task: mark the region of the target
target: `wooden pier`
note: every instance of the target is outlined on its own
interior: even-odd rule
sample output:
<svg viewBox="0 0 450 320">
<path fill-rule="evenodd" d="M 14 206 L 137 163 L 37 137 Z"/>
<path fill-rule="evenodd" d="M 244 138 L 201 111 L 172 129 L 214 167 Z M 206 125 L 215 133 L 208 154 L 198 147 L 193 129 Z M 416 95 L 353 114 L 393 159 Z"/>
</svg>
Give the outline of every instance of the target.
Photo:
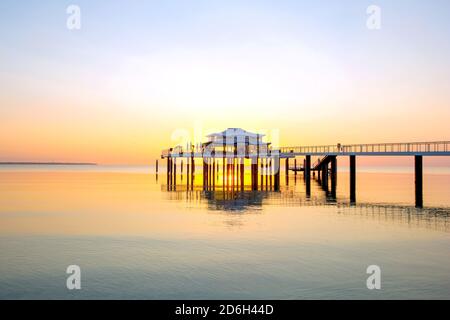
<svg viewBox="0 0 450 320">
<path fill-rule="evenodd" d="M 450 141 L 426 142 L 340 145 L 284 147 L 273 149 L 270 143 L 262 141 L 262 135 L 235 128 L 230 128 L 222 132 L 208 135 L 209 141 L 196 146 L 192 145 L 183 148 L 179 146 L 165 150 L 161 153 L 161 158 L 167 160 L 167 190 L 176 190 L 177 180 L 177 159 L 181 159 L 181 180 L 183 176 L 183 158 L 186 164 L 186 186 L 193 189 L 195 182 L 195 167 L 200 159 L 203 166 L 202 177 L 203 190 L 210 191 L 220 188 L 227 190 L 247 190 L 256 191 L 263 190 L 280 191 L 280 168 L 281 158 L 285 161 L 286 184 L 289 185 L 289 172 L 302 172 L 306 186 L 306 194 L 310 197 L 311 189 L 311 174 L 317 175 L 317 179 L 324 189 L 328 189 L 331 183 L 331 194 L 336 196 L 337 166 L 337 157 L 349 157 L 350 186 L 349 195 L 351 204 L 356 202 L 356 156 L 412 156 L 415 160 L 415 207 L 423 207 L 423 156 L 450 156 Z M 304 157 L 303 166 L 297 166 L 297 157 Z M 319 161 L 311 163 L 311 156 L 320 156 Z M 291 159 L 294 166 L 289 165 Z"/>
</svg>

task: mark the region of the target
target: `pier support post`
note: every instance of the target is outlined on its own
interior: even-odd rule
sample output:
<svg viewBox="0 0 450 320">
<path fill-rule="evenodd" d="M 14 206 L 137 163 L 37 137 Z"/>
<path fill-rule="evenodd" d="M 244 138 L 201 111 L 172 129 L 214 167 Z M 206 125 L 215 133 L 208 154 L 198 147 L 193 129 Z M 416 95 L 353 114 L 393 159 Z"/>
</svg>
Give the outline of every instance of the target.
<svg viewBox="0 0 450 320">
<path fill-rule="evenodd" d="M 226 173 L 225 173 L 226 175 L 225 182 L 227 190 L 228 190 L 229 186 L 229 179 L 230 171 L 229 158 L 226 158 Z"/>
<path fill-rule="evenodd" d="M 269 170 L 270 186 L 270 190 L 272 190 L 273 184 L 273 165 L 272 158 L 270 158 L 269 163 Z"/>
<path fill-rule="evenodd" d="M 253 192 L 254 188 L 254 161 L 252 157 L 251 160 L 251 166 L 250 164 L 251 172 L 251 189 Z"/>
<path fill-rule="evenodd" d="M 208 158 L 208 190 L 211 190 L 212 182 L 212 158 Z"/>
<path fill-rule="evenodd" d="M 180 169 L 181 167 L 180 171 L 181 170 L 180 174 L 181 178 L 181 181 L 183 181 L 183 160 L 181 160 L 181 164 L 180 167 L 181 165 Z"/>
<path fill-rule="evenodd" d="M 269 173 L 268 164 L 268 158 L 266 158 L 265 161 L 265 172 L 264 170 L 265 174 L 265 190 L 268 190 L 268 178 L 269 176 L 268 171 Z"/>
<path fill-rule="evenodd" d="M 191 159 L 191 177 L 190 175 L 191 181 L 191 189 L 193 190 L 195 174 L 195 161 L 193 157 Z"/>
<path fill-rule="evenodd" d="M 170 161 L 170 157 L 167 157 L 167 188 L 169 191 L 170 181 L 170 168 L 171 170 L 170 165 L 171 167 Z"/>
<path fill-rule="evenodd" d="M 232 179 L 231 181 L 232 189 L 234 192 L 235 182 L 235 158 L 232 158 L 231 171 L 231 179 Z"/>
<path fill-rule="evenodd" d="M 251 159 L 251 168 L 252 184 L 251 182 L 252 187 L 252 191 L 253 191 L 257 190 L 257 186 L 258 182 L 257 183 L 258 173 L 258 163 L 257 158 L 253 157 Z"/>
<path fill-rule="evenodd" d="M 203 170 L 203 190 L 206 190 L 207 172 L 206 162 L 204 158 L 202 158 Z"/>
<path fill-rule="evenodd" d="M 244 158 L 241 159 L 240 168 L 240 173 L 241 187 L 241 191 L 244 191 L 245 181 L 244 182 L 245 178 L 245 171 Z"/>
<path fill-rule="evenodd" d="M 186 162 L 187 162 L 186 165 L 186 178 L 187 190 L 189 190 L 190 178 L 190 167 L 188 159 Z"/>
<path fill-rule="evenodd" d="M 350 155 L 350 201 L 351 203 L 355 203 L 356 201 L 356 156 L 354 155 Z"/>
<path fill-rule="evenodd" d="M 298 159 L 294 158 L 294 174 L 296 177 L 297 173 L 297 160 Z"/>
<path fill-rule="evenodd" d="M 158 174 L 158 159 L 156 159 L 156 169 L 155 167 L 156 171 L 156 174 Z"/>
<path fill-rule="evenodd" d="M 203 158 L 205 159 L 203 160 L 205 164 L 204 163 L 205 167 L 205 190 L 208 190 L 209 176 L 209 165 L 208 160 L 207 158 Z"/>
<path fill-rule="evenodd" d="M 415 158 L 415 205 L 418 209 L 423 207 L 423 156 L 419 155 L 416 155 Z"/>
<path fill-rule="evenodd" d="M 329 173 L 329 162 L 324 162 L 322 165 L 322 189 L 326 191 L 327 195 L 328 193 Z"/>
<path fill-rule="evenodd" d="M 213 170 L 212 179 L 212 185 L 214 191 L 215 189 L 215 184 L 216 178 L 215 180 L 216 174 L 216 167 L 215 158 L 213 158 L 212 161 Z"/>
<path fill-rule="evenodd" d="M 306 185 L 306 193 L 309 198 L 311 191 L 311 183 L 310 185 L 311 179 L 311 155 L 306 155 L 305 160 L 304 170 L 304 174 Z"/>
<path fill-rule="evenodd" d="M 225 168 L 226 162 L 225 157 L 223 157 L 222 160 L 222 186 L 223 190 L 225 186 L 226 172 L 226 166 Z"/>
<path fill-rule="evenodd" d="M 240 167 L 239 162 L 239 158 L 236 158 L 236 187 L 237 191 L 239 189 L 240 179 L 240 175 L 239 171 Z"/>
<path fill-rule="evenodd" d="M 288 187 L 289 184 L 289 158 L 286 158 L 285 161 L 285 182 Z"/>
<path fill-rule="evenodd" d="M 254 190 L 257 191 L 258 189 L 258 169 L 259 159 L 257 156 L 254 160 L 255 163 L 254 164 L 255 169 L 253 170 L 255 170 L 254 175 L 255 173 L 254 182 Z"/>
<path fill-rule="evenodd" d="M 303 161 L 303 178 L 306 179 L 306 168 L 305 170 L 306 166 L 306 156 L 305 159 Z"/>
<path fill-rule="evenodd" d="M 176 158 L 174 158 L 173 161 L 173 184 L 175 190 L 176 187 Z"/>
<path fill-rule="evenodd" d="M 264 159 L 266 158 L 261 158 L 260 169 L 260 186 L 261 190 L 263 190 L 264 184 Z"/>
<path fill-rule="evenodd" d="M 258 190 L 258 178 L 259 166 L 258 168 L 259 162 L 259 155 L 256 159 L 255 170 L 255 190 Z"/>
<path fill-rule="evenodd" d="M 331 160 L 331 185 L 332 183 L 331 189 L 331 193 L 333 198 L 336 198 L 336 194 L 337 176 L 337 157 L 335 156 L 333 156 Z"/>
<path fill-rule="evenodd" d="M 214 179 L 213 172 L 214 166 L 213 162 L 213 158 L 209 158 L 209 190 L 213 190 L 212 189 Z"/>
<path fill-rule="evenodd" d="M 277 156 L 275 159 L 275 170 L 274 185 L 274 189 L 275 191 L 279 191 L 280 189 L 280 158 Z"/>
</svg>

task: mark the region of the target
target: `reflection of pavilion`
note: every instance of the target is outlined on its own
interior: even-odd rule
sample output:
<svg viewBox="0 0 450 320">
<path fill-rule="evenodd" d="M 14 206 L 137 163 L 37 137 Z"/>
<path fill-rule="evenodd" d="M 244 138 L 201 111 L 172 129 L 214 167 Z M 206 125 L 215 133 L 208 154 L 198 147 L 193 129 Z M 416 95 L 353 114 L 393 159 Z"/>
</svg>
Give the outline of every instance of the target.
<svg viewBox="0 0 450 320">
<path fill-rule="evenodd" d="M 263 193 L 257 192 L 247 191 L 237 192 L 215 191 L 208 191 L 204 193 L 205 200 L 207 198 L 209 207 L 216 210 L 235 211 L 242 211 L 247 210 L 253 207 L 261 207 L 263 203 L 263 199 L 267 197 L 267 195 Z"/>
<path fill-rule="evenodd" d="M 185 185 L 179 185 L 176 189 L 172 189 L 167 193 L 169 200 L 185 200 L 191 203 L 207 203 L 208 207 L 212 210 L 237 211 L 243 211 L 253 208 L 259 208 L 263 206 L 263 202 L 269 197 L 270 192 L 262 192 L 247 190 L 243 191 L 235 190 L 227 190 L 224 188 L 213 190 L 203 190 L 201 185 L 194 186 L 193 189 Z M 166 192 L 166 187 L 161 184 L 161 190 Z"/>
<path fill-rule="evenodd" d="M 187 202 L 192 206 L 202 206 L 207 205 L 209 210 L 226 213 L 247 213 L 254 212 L 264 206 L 295 207 L 299 208 L 304 207 L 334 207 L 339 209 L 338 215 L 354 215 L 383 222 L 397 223 L 404 225 L 412 225 L 429 229 L 450 232 L 450 209 L 446 208 L 432 208 L 418 209 L 408 206 L 365 203 L 353 204 L 334 200 L 327 197 L 309 197 L 295 192 L 284 190 L 287 186 L 282 187 L 282 192 L 264 192 L 246 191 L 242 192 L 210 191 L 203 191 L 200 186 L 192 190 L 188 190 L 184 187 L 171 192 L 165 193 L 170 200 L 177 201 Z M 161 190 L 166 190 L 163 186 Z"/>
</svg>

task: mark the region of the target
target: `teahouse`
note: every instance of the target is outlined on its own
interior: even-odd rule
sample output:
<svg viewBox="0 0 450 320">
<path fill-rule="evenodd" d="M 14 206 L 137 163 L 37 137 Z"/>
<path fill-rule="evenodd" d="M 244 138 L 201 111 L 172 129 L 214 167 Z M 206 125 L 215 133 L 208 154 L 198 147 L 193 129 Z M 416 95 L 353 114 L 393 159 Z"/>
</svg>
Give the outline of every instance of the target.
<svg viewBox="0 0 450 320">
<path fill-rule="evenodd" d="M 185 150 L 179 146 L 163 151 L 161 157 L 167 159 L 168 177 L 168 187 L 176 186 L 176 166 L 177 158 L 185 158 L 187 163 L 187 171 L 188 179 L 187 183 L 191 182 L 191 187 L 193 187 L 193 183 L 195 168 L 195 159 L 201 158 L 203 165 L 203 189 L 208 190 L 215 189 L 217 179 L 220 173 L 220 161 L 222 165 L 222 176 L 223 186 L 244 190 L 245 184 L 245 160 L 250 158 L 251 178 L 251 190 L 258 190 L 258 169 L 260 165 L 261 187 L 265 180 L 266 188 L 269 183 L 272 188 L 272 175 L 273 177 L 273 186 L 275 190 L 279 190 L 279 183 L 280 175 L 279 171 L 280 155 L 279 150 L 272 150 L 271 143 L 263 141 L 264 134 L 254 133 L 238 128 L 229 128 L 221 132 L 206 135 L 207 141 L 196 146 L 189 144 Z M 183 168 L 183 160 L 181 160 L 181 168 Z"/>
</svg>

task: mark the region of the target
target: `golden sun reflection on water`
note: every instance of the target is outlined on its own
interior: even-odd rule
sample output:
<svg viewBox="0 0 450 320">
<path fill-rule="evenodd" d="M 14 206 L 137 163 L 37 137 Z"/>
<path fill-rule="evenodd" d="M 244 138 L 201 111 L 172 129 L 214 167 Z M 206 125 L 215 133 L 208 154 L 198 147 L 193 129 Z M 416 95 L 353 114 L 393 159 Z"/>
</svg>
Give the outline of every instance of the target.
<svg viewBox="0 0 450 320">
<path fill-rule="evenodd" d="M 105 172 L 0 172 L 0 188 L 1 234 L 80 234 L 103 235 L 158 235 L 170 237 L 198 236 L 229 237 L 234 226 L 247 237 L 267 236 L 263 232 L 269 232 L 272 238 L 298 237 L 299 232 L 314 230 L 321 233 L 333 233 L 335 237 L 345 237 L 350 233 L 354 235 L 362 220 L 353 221 L 354 215 L 346 216 L 344 225 L 350 230 L 336 232 L 336 223 L 344 219 L 335 212 L 350 212 L 357 210 L 347 206 L 348 174 L 339 173 L 337 199 L 330 199 L 314 179 L 311 197 L 305 197 L 305 187 L 301 175 L 289 177 L 288 186 L 283 176 L 281 192 L 260 191 L 251 193 L 249 183 L 250 177 L 246 176 L 246 192 L 231 192 L 221 186 L 221 176 L 214 191 L 203 192 L 201 184 L 196 183 L 193 192 L 186 189 L 186 178 L 177 177 L 177 191 L 165 191 L 165 175 L 159 175 L 157 180 L 153 174 Z M 396 212 L 400 212 L 404 205 L 413 204 L 413 188 L 410 175 L 362 173 L 358 176 L 358 208 L 367 203 L 376 202 L 378 207 L 391 203 L 400 205 Z M 445 207 L 450 205 L 446 196 L 450 185 L 448 177 L 432 175 L 425 179 L 426 199 Z M 195 180 L 201 182 L 201 176 Z M 228 183 L 232 184 L 231 175 Z M 417 210 L 412 214 L 417 217 Z M 374 221 L 368 219 L 369 224 Z"/>
</svg>

